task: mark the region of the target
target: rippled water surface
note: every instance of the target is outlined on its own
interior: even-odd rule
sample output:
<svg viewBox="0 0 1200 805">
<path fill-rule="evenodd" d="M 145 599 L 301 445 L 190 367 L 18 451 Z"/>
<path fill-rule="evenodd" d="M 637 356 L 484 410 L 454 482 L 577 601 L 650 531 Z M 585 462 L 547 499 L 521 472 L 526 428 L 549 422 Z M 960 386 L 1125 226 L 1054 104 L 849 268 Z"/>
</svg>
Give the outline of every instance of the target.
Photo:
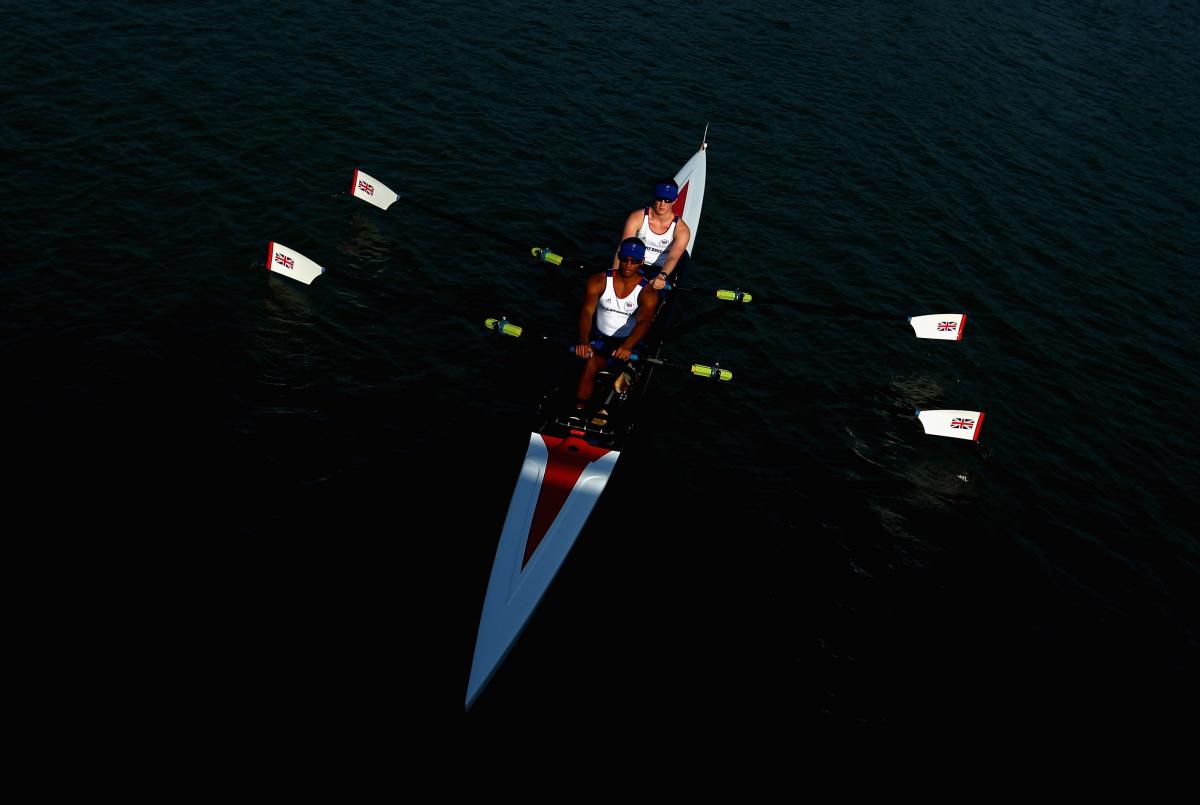
<svg viewBox="0 0 1200 805">
<path fill-rule="evenodd" d="M 488 571 L 545 372 L 537 356 L 487 338 L 481 320 L 495 314 L 569 337 L 582 282 L 545 276 L 526 254 L 536 244 L 599 264 L 654 178 L 677 170 L 710 125 L 708 192 L 694 251 L 695 282 L 751 290 L 760 304 L 735 308 L 693 297 L 682 308 L 673 355 L 733 367 L 734 383 L 717 387 L 663 371 L 643 422 L 596 514 L 521 641 L 470 717 L 746 714 L 814 726 L 1177 717 L 1195 704 L 1200 594 L 1195 495 L 1196 303 L 1200 13 L 1192 3 L 694 3 L 668 16 L 568 2 L 400 8 L 381 3 L 20 5 L 7 13 L 11 44 L 0 63 L 3 257 L 0 329 L 8 371 L 8 492 L 46 556 L 39 573 L 89 600 L 61 616 L 84 640 L 145 647 L 275 713 L 303 690 L 323 718 L 347 709 L 458 720 Z M 978 445 L 923 436 L 915 408 L 984 409 L 988 422 Z M 277 240 L 330 268 L 309 288 L 262 270 L 268 241 Z M 958 344 L 913 339 L 907 316 L 966 311 L 966 339 Z M 345 196 L 353 168 L 366 170 L 406 197 L 386 214 Z M 633 33 L 670 22 L 676 33 L 653 43 Z"/>
</svg>

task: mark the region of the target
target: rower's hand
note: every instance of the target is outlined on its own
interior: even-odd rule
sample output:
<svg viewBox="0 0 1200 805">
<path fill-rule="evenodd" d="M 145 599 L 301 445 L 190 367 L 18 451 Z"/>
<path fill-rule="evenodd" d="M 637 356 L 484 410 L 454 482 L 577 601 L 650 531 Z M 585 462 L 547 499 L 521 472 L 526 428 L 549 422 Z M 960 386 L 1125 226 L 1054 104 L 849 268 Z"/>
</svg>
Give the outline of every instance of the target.
<svg viewBox="0 0 1200 805">
<path fill-rule="evenodd" d="M 611 354 L 613 358 L 624 361 L 628 361 L 632 354 L 632 350 L 623 346 L 614 349 Z"/>
<path fill-rule="evenodd" d="M 584 359 L 592 357 L 593 353 L 593 347 L 588 343 L 582 342 L 576 345 L 575 350 L 577 357 Z"/>
<path fill-rule="evenodd" d="M 660 272 L 651 282 L 652 287 L 656 290 L 661 290 L 667 283 L 666 276 Z"/>
</svg>

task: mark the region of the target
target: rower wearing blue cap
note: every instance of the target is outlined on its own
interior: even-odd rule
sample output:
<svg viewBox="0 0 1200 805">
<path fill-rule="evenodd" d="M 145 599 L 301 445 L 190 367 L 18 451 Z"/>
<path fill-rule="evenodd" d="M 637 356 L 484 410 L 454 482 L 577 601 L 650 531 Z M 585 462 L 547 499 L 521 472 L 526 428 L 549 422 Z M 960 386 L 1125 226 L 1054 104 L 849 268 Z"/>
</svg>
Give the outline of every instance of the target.
<svg viewBox="0 0 1200 805">
<path fill-rule="evenodd" d="M 589 277 L 578 321 L 579 339 L 575 348 L 575 355 L 586 360 L 577 388 L 577 409 L 583 409 L 593 396 L 595 375 L 610 358 L 620 361 L 628 361 L 638 343 L 650 328 L 659 299 L 658 292 L 641 272 L 647 249 L 637 237 L 629 237 L 622 241 L 618 250 L 618 268 L 606 272 L 593 274 Z M 593 349 L 593 341 L 604 341 L 600 349 Z"/>
<path fill-rule="evenodd" d="M 641 264 L 645 262 L 646 248 L 643 241 L 635 236 L 623 240 L 618 250 L 618 262 L 623 258 L 630 258 Z"/>
<path fill-rule="evenodd" d="M 653 203 L 630 214 L 625 223 L 623 238 L 637 237 L 646 244 L 645 273 L 652 278 L 653 287 L 657 290 L 663 288 L 684 253 L 690 238 L 690 229 L 677 212 L 675 208 L 679 199 L 680 189 L 673 179 L 662 179 L 654 184 Z M 617 257 L 614 257 L 613 268 L 617 268 Z M 655 273 L 652 268 L 659 269 Z"/>
</svg>

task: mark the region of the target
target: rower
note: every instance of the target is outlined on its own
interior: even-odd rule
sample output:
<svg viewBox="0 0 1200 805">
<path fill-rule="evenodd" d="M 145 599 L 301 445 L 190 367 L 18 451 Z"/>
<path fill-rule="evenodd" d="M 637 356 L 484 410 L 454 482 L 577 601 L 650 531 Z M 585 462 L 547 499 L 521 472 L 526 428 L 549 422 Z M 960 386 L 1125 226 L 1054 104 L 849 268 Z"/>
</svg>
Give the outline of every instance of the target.
<svg viewBox="0 0 1200 805">
<path fill-rule="evenodd" d="M 626 237 L 617 251 L 618 268 L 589 276 L 579 316 L 579 341 L 575 348 L 576 355 L 586 360 L 577 388 L 576 410 L 583 410 L 592 399 L 596 374 L 610 358 L 628 362 L 634 349 L 650 328 L 659 300 L 659 293 L 641 272 L 646 253 L 646 246 L 638 237 Z M 590 343 L 601 339 L 605 344 L 597 351 Z"/>
<path fill-rule="evenodd" d="M 622 238 L 638 237 L 647 247 L 646 266 L 646 275 L 651 278 L 654 290 L 661 290 L 669 280 L 678 262 L 685 252 L 691 236 L 690 228 L 675 211 L 674 206 L 679 195 L 679 187 L 673 179 L 662 179 L 655 183 L 652 204 L 631 213 L 627 218 Z M 614 257 L 612 269 L 618 268 L 617 257 Z M 650 268 L 658 268 L 657 274 Z"/>
</svg>

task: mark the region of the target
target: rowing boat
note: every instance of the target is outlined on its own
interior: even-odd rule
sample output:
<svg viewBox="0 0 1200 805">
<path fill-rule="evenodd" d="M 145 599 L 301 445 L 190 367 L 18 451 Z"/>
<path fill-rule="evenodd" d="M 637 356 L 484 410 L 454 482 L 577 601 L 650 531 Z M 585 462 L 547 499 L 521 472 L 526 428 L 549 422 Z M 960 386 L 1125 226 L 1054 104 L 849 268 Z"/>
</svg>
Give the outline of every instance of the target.
<svg viewBox="0 0 1200 805">
<path fill-rule="evenodd" d="M 595 386 L 604 399 L 605 417 L 578 416 L 571 382 L 557 384 L 543 398 L 503 526 L 484 601 L 466 695 L 466 708 L 470 708 L 513 647 L 586 523 L 609 480 L 629 436 L 661 353 L 664 336 L 677 303 L 678 293 L 665 292 L 654 321 L 637 353 L 652 360 L 636 360 L 627 365 L 628 383 L 622 392 L 612 392 L 614 375 L 621 367 L 598 371 Z M 694 247 L 705 189 L 707 142 L 703 144 L 674 177 L 680 191 L 673 208 L 691 230 L 686 257 L 680 260 L 673 273 L 676 284 L 682 279 Z"/>
</svg>

